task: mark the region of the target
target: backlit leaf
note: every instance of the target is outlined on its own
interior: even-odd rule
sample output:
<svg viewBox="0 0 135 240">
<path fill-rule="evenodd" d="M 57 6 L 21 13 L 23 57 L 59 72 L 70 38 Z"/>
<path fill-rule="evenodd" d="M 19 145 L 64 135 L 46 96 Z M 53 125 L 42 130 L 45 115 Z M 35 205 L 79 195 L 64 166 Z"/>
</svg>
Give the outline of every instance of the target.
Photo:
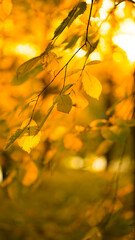
<svg viewBox="0 0 135 240">
<path fill-rule="evenodd" d="M 16 139 L 18 139 L 22 133 L 23 133 L 24 129 L 17 129 L 15 133 L 10 137 L 6 146 L 5 149 L 7 149 L 10 145 L 14 143 Z"/>
<path fill-rule="evenodd" d="M 70 87 L 71 89 L 74 84 L 70 84 L 66 85 L 62 90 L 62 93 L 64 93 L 70 89 Z"/>
<path fill-rule="evenodd" d="M 57 98 L 57 110 L 64 113 L 69 113 L 72 107 L 72 102 L 71 98 L 67 95 L 59 95 Z"/>
<path fill-rule="evenodd" d="M 12 82 L 13 85 L 19 85 L 25 82 L 31 78 L 35 77 L 36 75 L 42 71 L 43 71 L 43 67 L 41 63 L 39 63 L 39 64 L 35 66 L 35 67 L 30 70 L 29 70 L 22 75 L 19 75 L 18 77 L 17 73 Z"/>
<path fill-rule="evenodd" d="M 30 124 L 25 130 L 22 135 L 19 136 L 18 143 L 21 148 L 27 152 L 30 153 L 31 149 L 35 147 L 39 143 L 41 135 L 41 133 L 38 128 L 36 123 L 33 119 Z M 28 120 L 25 120 L 22 125 L 21 127 L 24 128 L 24 126 L 27 126 L 28 122 Z"/>
<path fill-rule="evenodd" d="M 55 30 L 53 39 L 52 40 L 62 33 L 64 29 L 68 26 L 70 26 L 73 21 L 86 10 L 86 2 L 82 2 L 80 3 L 70 11 L 68 15 L 63 21 L 57 29 Z"/>
<path fill-rule="evenodd" d="M 37 63 L 40 59 L 40 56 L 33 58 L 27 61 L 20 66 L 19 67 L 17 70 L 17 77 L 20 78 L 21 77 L 32 69 Z"/>
<path fill-rule="evenodd" d="M 84 72 L 82 77 L 83 87 L 86 93 L 90 96 L 97 99 L 98 100 L 102 90 L 102 86 L 100 82 L 97 78 L 92 75 L 87 73 L 88 72 Z"/>
</svg>

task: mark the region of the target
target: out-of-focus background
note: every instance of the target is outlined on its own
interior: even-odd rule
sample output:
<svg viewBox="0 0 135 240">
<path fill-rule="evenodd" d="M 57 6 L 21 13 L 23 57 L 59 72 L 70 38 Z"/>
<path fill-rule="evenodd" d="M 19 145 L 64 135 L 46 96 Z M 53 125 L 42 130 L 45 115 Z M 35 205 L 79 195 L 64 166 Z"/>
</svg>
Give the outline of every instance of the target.
<svg viewBox="0 0 135 240">
<path fill-rule="evenodd" d="M 53 48 L 42 62 L 19 79 L 15 76 L 19 66 L 30 59 L 40 55 L 45 49 L 54 35 L 55 31 L 72 9 L 80 1 L 58 0 L 0 0 L 0 6 L 0 147 L 0 236 L 0 240 L 34 240 L 38 239 L 55 240 L 64 240 L 68 239 L 77 240 L 111 240 L 122 240 L 133 239 L 134 224 L 133 219 L 134 210 L 133 195 L 134 187 L 133 183 L 134 167 L 134 147 L 135 141 L 134 136 L 135 130 L 134 111 L 135 107 L 134 94 L 134 73 L 135 51 L 134 45 L 135 39 L 135 1 L 94 0 L 88 39 L 91 44 L 97 43 L 87 60 L 85 68 L 86 79 L 81 82 L 80 72 L 84 65 L 88 46 L 83 48 L 76 54 L 67 67 L 66 84 L 75 84 L 66 92 L 72 98 L 72 108 L 69 114 L 61 112 L 54 108 L 37 137 L 25 136 L 18 138 L 7 150 L 5 147 L 10 136 L 19 128 L 26 125 L 31 116 L 37 94 L 50 82 L 57 73 L 69 60 L 85 40 L 87 25 L 91 0 L 86 0 L 86 10 L 75 19 L 71 26 L 67 26 L 61 34 L 56 37 Z M 55 97 L 60 93 L 64 79 L 64 70 L 59 75 L 39 100 L 34 113 L 34 124 L 39 125 L 53 103 Z M 89 92 L 87 74 L 92 81 L 94 90 Z"/>
</svg>

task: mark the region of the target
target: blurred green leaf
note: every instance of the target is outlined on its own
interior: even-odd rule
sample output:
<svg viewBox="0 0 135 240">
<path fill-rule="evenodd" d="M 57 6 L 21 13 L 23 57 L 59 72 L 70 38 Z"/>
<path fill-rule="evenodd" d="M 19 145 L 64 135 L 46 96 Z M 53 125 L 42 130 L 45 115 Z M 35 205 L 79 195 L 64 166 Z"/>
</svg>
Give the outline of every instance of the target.
<svg viewBox="0 0 135 240">
<path fill-rule="evenodd" d="M 16 141 L 15 140 L 19 138 L 24 131 L 24 127 L 23 129 L 17 129 L 15 133 L 10 137 L 7 144 L 5 148 L 6 149 L 12 144 Z"/>
<path fill-rule="evenodd" d="M 40 56 L 36 57 L 35 57 L 27 61 L 20 66 L 19 67 L 17 70 L 17 78 L 20 78 L 21 77 L 32 69 L 37 63 L 40 59 Z"/>
<path fill-rule="evenodd" d="M 29 71 L 28 71 L 24 74 L 18 78 L 18 76 L 16 75 L 13 80 L 12 83 L 14 85 L 19 85 L 25 82 L 31 78 L 33 78 L 39 73 L 44 70 L 43 69 L 41 62 L 40 64 L 39 62 L 39 64 Z"/>
<path fill-rule="evenodd" d="M 66 27 L 71 25 L 71 24 L 79 15 L 83 14 L 83 13 L 86 9 L 86 2 L 82 2 L 80 3 L 70 11 L 68 15 L 63 21 L 57 29 L 55 30 L 53 39 L 52 40 L 54 39 L 63 32 Z"/>
</svg>

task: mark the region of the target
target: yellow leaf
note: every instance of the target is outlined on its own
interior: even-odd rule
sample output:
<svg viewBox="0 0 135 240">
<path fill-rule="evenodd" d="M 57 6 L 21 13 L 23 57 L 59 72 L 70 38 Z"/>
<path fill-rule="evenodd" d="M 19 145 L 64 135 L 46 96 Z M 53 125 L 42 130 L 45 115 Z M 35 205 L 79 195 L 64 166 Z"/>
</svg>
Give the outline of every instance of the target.
<svg viewBox="0 0 135 240">
<path fill-rule="evenodd" d="M 19 146 L 24 150 L 29 153 L 30 153 L 31 149 L 35 147 L 39 143 L 41 135 L 41 133 L 39 130 L 37 134 L 36 135 L 37 128 L 38 130 L 36 122 L 33 119 L 30 124 L 23 134 L 19 137 L 18 142 Z M 27 125 L 28 121 L 29 120 L 25 120 L 22 125 L 21 128 L 23 128 Z"/>
<path fill-rule="evenodd" d="M 23 171 L 24 169 L 25 173 L 25 174 L 22 180 L 22 184 L 26 186 L 28 186 L 34 183 L 36 180 L 38 176 L 38 169 L 36 165 L 33 163 L 35 162 L 29 161 L 27 162 L 26 162 L 22 168 Z"/>
<path fill-rule="evenodd" d="M 86 93 L 90 96 L 97 99 L 98 100 L 102 90 L 102 86 L 100 82 L 97 78 L 92 75 L 87 73 L 88 72 L 84 72 L 82 78 L 83 86 Z"/>
<path fill-rule="evenodd" d="M 2 3 L 2 7 L 4 12 L 6 16 L 10 15 L 11 11 L 12 11 L 13 5 L 11 0 L 3 0 Z"/>
</svg>

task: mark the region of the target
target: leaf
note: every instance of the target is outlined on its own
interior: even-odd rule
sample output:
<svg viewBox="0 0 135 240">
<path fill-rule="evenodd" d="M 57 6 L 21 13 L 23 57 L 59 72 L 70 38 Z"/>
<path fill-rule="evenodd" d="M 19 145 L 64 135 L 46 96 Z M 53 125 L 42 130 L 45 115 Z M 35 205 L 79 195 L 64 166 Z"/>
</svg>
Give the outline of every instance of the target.
<svg viewBox="0 0 135 240">
<path fill-rule="evenodd" d="M 72 102 L 71 98 L 67 95 L 60 95 L 58 96 L 56 102 L 57 100 L 57 110 L 64 113 L 69 113 L 72 107 Z"/>
<path fill-rule="evenodd" d="M 29 123 L 28 127 L 25 127 L 25 130 L 22 132 L 24 133 L 20 135 L 18 141 L 19 146 L 24 150 L 29 153 L 30 153 L 31 149 L 35 147 L 39 143 L 41 136 L 41 132 L 40 132 L 38 127 L 35 121 L 33 119 L 30 124 Z M 27 125 L 29 121 L 29 119 L 28 119 L 24 121 L 21 127 L 22 127 L 24 130 L 24 126 L 28 126 Z"/>
<path fill-rule="evenodd" d="M 99 38 L 97 41 L 93 43 L 91 47 L 89 49 L 86 55 L 87 59 L 91 53 L 95 50 L 99 42 Z M 90 40 L 90 42 L 91 42 L 91 41 Z"/>
<path fill-rule="evenodd" d="M 73 35 L 71 39 L 67 39 L 66 43 L 67 42 L 68 42 L 64 49 L 66 49 L 70 48 L 70 49 L 74 47 L 77 41 L 80 37 L 79 35 Z"/>
<path fill-rule="evenodd" d="M 94 60 L 89 62 L 85 65 L 93 65 L 101 63 L 101 61 L 99 60 Z"/>
<path fill-rule="evenodd" d="M 71 24 L 79 15 L 83 14 L 83 13 L 86 9 L 86 2 L 82 2 L 80 3 L 70 11 L 68 15 L 63 21 L 57 29 L 55 30 L 53 39 L 52 40 L 54 39 L 63 32 L 66 27 L 71 25 Z"/>
<path fill-rule="evenodd" d="M 83 86 L 86 93 L 90 96 L 97 99 L 98 100 L 102 90 L 102 86 L 100 82 L 97 78 L 92 75 L 91 75 L 86 72 L 84 72 L 82 78 Z"/>
<path fill-rule="evenodd" d="M 43 71 L 43 67 L 41 63 L 40 63 L 32 69 L 28 72 L 27 72 L 23 75 L 18 78 L 17 73 L 12 82 L 13 85 L 19 85 L 25 82 L 31 78 L 35 77 L 36 75 L 42 71 Z"/>
<path fill-rule="evenodd" d="M 10 145 L 14 143 L 16 139 L 18 139 L 22 133 L 23 133 L 24 129 L 17 129 L 15 133 L 10 137 L 6 146 L 5 149 L 7 149 Z"/>
<path fill-rule="evenodd" d="M 21 77 L 32 69 L 35 65 L 40 60 L 40 56 L 36 57 L 35 57 L 27 61 L 20 66 L 17 70 L 17 78 L 20 78 Z"/>
<path fill-rule="evenodd" d="M 75 14 L 71 20 L 69 24 L 69 27 L 72 23 L 77 17 L 85 12 L 87 6 L 86 2 L 80 2 L 77 7 L 77 12 L 76 10 Z"/>
<path fill-rule="evenodd" d="M 70 84 L 66 85 L 62 90 L 62 93 L 64 93 L 70 89 L 74 84 Z"/>
</svg>

